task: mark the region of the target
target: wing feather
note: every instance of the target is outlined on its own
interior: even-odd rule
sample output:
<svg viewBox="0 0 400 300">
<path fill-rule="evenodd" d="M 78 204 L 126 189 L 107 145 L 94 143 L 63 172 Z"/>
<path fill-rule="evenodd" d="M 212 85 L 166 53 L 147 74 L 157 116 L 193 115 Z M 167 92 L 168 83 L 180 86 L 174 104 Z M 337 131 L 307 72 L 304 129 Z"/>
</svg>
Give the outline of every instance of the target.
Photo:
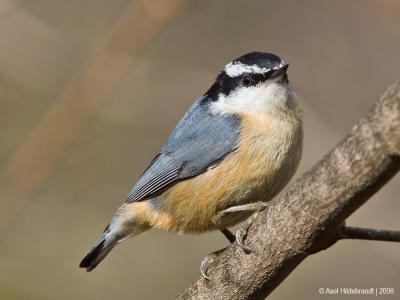
<svg viewBox="0 0 400 300">
<path fill-rule="evenodd" d="M 157 192 L 161 190 L 168 185 L 177 179 L 180 167 L 176 167 L 163 174 L 158 175 L 157 177 L 153 177 L 137 190 L 130 194 L 127 200 L 128 202 L 132 202 L 140 200 L 144 197 L 148 197 Z"/>
<path fill-rule="evenodd" d="M 159 153 L 152 161 L 141 177 L 134 186 L 126 201 L 129 203 L 146 199 L 153 197 L 161 193 L 174 184 L 187 178 L 195 176 L 205 171 L 210 167 L 221 161 L 225 156 L 236 149 L 238 138 L 239 140 L 240 123 L 238 117 L 232 114 L 215 114 L 211 112 L 204 97 L 202 97 L 195 102 L 174 130 L 168 140 Z"/>
</svg>

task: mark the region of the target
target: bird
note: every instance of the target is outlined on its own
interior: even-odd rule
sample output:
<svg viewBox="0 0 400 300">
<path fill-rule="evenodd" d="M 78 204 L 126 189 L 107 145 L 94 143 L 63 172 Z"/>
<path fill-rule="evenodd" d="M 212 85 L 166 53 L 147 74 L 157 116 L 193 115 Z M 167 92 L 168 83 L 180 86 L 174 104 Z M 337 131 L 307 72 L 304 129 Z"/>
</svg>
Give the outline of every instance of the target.
<svg viewBox="0 0 400 300">
<path fill-rule="evenodd" d="M 265 52 L 250 52 L 231 61 L 224 66 L 209 89 L 193 103 L 172 132 L 164 145 L 134 185 L 125 201 L 116 212 L 100 237 L 82 260 L 79 266 L 91 272 L 117 244 L 130 237 L 136 236 L 152 228 L 181 234 L 203 233 L 215 230 L 220 230 L 231 243 L 236 242 L 245 251 L 252 251 L 243 242 L 244 231 L 240 229 L 234 235 L 228 228 L 241 222 L 263 209 L 287 184 L 296 172 L 302 155 L 303 139 L 303 117 L 299 99 L 288 79 L 288 65 L 277 55 Z M 209 279 L 206 271 L 211 255 L 202 260 L 200 271 L 204 278 Z"/>
</svg>

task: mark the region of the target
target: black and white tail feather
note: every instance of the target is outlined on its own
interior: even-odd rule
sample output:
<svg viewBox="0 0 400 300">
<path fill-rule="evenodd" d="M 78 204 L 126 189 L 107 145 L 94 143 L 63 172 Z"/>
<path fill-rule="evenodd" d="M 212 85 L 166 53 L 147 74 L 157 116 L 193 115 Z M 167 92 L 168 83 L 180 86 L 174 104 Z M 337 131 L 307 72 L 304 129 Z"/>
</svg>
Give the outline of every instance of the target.
<svg viewBox="0 0 400 300">
<path fill-rule="evenodd" d="M 135 223 L 131 216 L 126 214 L 121 207 L 117 212 L 112 219 L 110 223 L 105 229 L 102 235 L 91 249 L 85 256 L 80 263 L 79 268 L 86 268 L 86 271 L 89 272 L 93 270 L 107 255 L 116 245 L 126 239 L 143 231 L 142 229 L 136 228 Z"/>
<path fill-rule="evenodd" d="M 81 268 L 86 268 L 86 271 L 89 272 L 93 270 L 107 255 L 114 247 L 118 242 L 118 241 L 111 233 L 108 225 L 103 234 L 98 240 L 95 244 L 82 260 L 79 266 Z"/>
</svg>

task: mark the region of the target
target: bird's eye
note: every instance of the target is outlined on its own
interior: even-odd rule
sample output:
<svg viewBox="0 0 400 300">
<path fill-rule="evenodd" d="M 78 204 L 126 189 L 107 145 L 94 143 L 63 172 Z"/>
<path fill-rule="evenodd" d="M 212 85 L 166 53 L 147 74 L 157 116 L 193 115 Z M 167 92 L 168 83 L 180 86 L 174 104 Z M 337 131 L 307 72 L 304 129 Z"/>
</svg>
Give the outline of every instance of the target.
<svg viewBox="0 0 400 300">
<path fill-rule="evenodd" d="M 252 79 L 250 75 L 244 75 L 242 78 L 242 82 L 243 86 L 247 87 L 251 85 L 252 83 Z"/>
</svg>

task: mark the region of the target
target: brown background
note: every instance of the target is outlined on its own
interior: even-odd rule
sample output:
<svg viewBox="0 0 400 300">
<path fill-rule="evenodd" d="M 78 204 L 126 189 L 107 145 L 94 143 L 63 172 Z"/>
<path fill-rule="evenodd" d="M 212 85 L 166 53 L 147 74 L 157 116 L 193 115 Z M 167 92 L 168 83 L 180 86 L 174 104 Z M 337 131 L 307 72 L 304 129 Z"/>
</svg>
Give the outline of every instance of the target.
<svg viewBox="0 0 400 300">
<path fill-rule="evenodd" d="M 0 0 L 0 7 L 0 278 L 0 299 L 171 299 L 199 276 L 199 261 L 208 253 L 228 245 L 220 233 L 211 233 L 198 236 L 181 236 L 153 230 L 118 246 L 94 272 L 88 274 L 78 268 L 79 261 L 98 236 L 149 161 L 157 152 L 176 123 L 192 102 L 208 88 L 219 71 L 226 62 L 247 52 L 257 50 L 277 53 L 290 64 L 289 78 L 302 99 L 305 115 L 305 139 L 303 160 L 297 175 L 301 174 L 337 143 L 368 110 L 384 89 L 399 77 L 400 29 L 400 2 L 394 1 L 262 1 L 220 0 L 216 1 L 108 0 Z M 400 298 L 400 270 L 399 245 L 379 242 L 343 241 L 328 250 L 310 257 L 271 295 L 269 299 L 341 299 L 350 297 L 319 296 L 318 289 L 322 287 L 395 287 L 397 295 L 388 298 Z M 352 225 L 400 229 L 398 196 L 400 192 L 398 176 L 347 221 Z"/>
</svg>

